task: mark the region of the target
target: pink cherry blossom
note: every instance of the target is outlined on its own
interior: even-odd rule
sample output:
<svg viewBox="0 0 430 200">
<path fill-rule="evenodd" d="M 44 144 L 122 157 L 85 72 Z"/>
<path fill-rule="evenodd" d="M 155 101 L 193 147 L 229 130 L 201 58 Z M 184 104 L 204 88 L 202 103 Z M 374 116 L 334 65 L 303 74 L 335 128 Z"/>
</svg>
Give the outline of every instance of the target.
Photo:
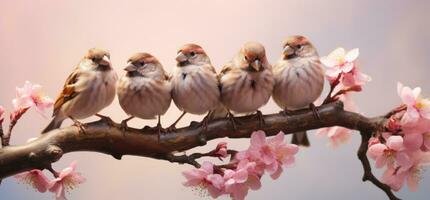
<svg viewBox="0 0 430 200">
<path fill-rule="evenodd" d="M 287 166 L 293 165 L 295 160 L 294 156 L 298 151 L 298 146 L 293 144 L 286 144 L 284 141 L 284 133 L 282 132 L 271 138 L 266 140 L 266 134 L 262 131 L 255 131 L 251 136 L 251 145 L 247 151 L 248 154 L 252 161 L 257 161 L 265 164 L 265 168 L 272 176 L 275 179 L 280 176 L 273 176 L 276 174 L 280 174 L 279 170 L 282 170 L 282 165 Z"/>
<path fill-rule="evenodd" d="M 75 161 L 70 164 L 70 166 L 64 169 L 60 172 L 58 177 L 50 182 L 49 185 L 49 191 L 55 193 L 55 196 L 57 200 L 64 200 L 66 199 L 65 194 L 68 190 L 72 190 L 73 189 L 84 182 L 85 182 L 85 178 L 84 177 L 79 174 L 81 173 L 76 172 L 76 168 L 77 162 Z"/>
<path fill-rule="evenodd" d="M 228 169 L 224 171 L 225 188 L 225 192 L 231 196 L 233 200 L 243 200 L 246 196 L 249 190 L 249 189 L 256 190 L 261 188 L 260 177 L 254 174 L 250 173 L 257 163 L 245 161 L 238 165 L 238 167 L 236 170 L 232 170 Z"/>
<path fill-rule="evenodd" d="M 49 182 L 48 178 L 44 175 L 42 171 L 37 169 L 34 169 L 32 170 L 20 173 L 14 176 L 17 180 L 23 183 L 28 184 L 34 188 L 38 191 L 42 193 L 46 192 L 48 188 Z"/>
<path fill-rule="evenodd" d="M 42 87 L 39 85 L 31 83 L 27 80 L 22 88 L 17 87 L 16 90 L 16 97 L 12 102 L 16 113 L 26 109 L 27 109 L 33 106 L 36 106 L 37 111 L 43 115 L 44 110 L 51 107 L 53 104 L 53 100 L 47 96 L 42 92 Z"/>
<path fill-rule="evenodd" d="M 397 168 L 392 167 L 388 167 L 384 174 L 383 173 L 382 182 L 383 182 L 391 187 L 395 191 L 400 190 L 406 181 L 408 186 L 411 191 L 416 191 L 418 188 L 418 184 L 421 179 L 424 167 L 430 165 L 430 153 L 428 152 L 425 153 L 420 151 L 417 151 L 411 154 L 410 159 L 411 164 L 408 168 L 401 170 Z"/>
<path fill-rule="evenodd" d="M 352 130 L 342 127 L 336 126 L 331 127 L 321 128 L 317 130 L 317 136 L 327 136 L 329 139 L 329 145 L 334 148 L 337 148 L 339 145 L 344 144 L 348 142 L 351 136 Z M 344 94 L 340 96 L 339 95 L 339 100 L 343 102 L 344 104 L 344 110 L 353 112 L 357 112 L 358 110 L 350 94 Z"/>
<path fill-rule="evenodd" d="M 344 87 L 362 86 L 364 85 L 368 82 L 371 81 L 371 77 L 359 71 L 358 67 L 354 67 L 350 72 L 344 74 L 344 75 L 341 80 L 341 84 L 342 83 Z"/>
<path fill-rule="evenodd" d="M 410 163 L 410 159 L 406 152 L 402 151 L 404 149 L 403 140 L 402 136 L 390 136 L 387 140 L 386 144 L 380 144 L 382 143 L 375 144 L 369 147 L 368 152 L 368 156 L 376 161 L 375 167 L 380 168 L 386 166 L 391 167 L 396 164 L 401 167 L 409 167 Z"/>
<path fill-rule="evenodd" d="M 213 153 L 217 156 L 224 158 L 226 158 L 228 156 L 227 151 L 227 143 L 225 142 L 220 142 L 219 144 L 218 142 L 217 148 L 216 146 L 215 153 Z"/>
<path fill-rule="evenodd" d="M 404 144 L 405 148 L 411 151 L 415 151 L 421 148 L 423 145 L 424 140 L 423 135 L 422 133 L 408 133 L 410 134 L 405 134 L 403 138 L 404 140 Z"/>
<path fill-rule="evenodd" d="M 351 136 L 352 130 L 342 127 L 338 126 L 334 126 L 332 127 L 322 128 L 318 129 L 316 134 L 319 136 L 327 136 L 329 139 L 329 143 L 331 147 L 336 148 L 340 145 L 348 142 Z"/>
<path fill-rule="evenodd" d="M 409 87 L 404 86 L 400 83 L 398 83 L 397 90 L 398 90 L 398 94 L 401 98 L 403 103 L 407 106 L 407 109 L 403 116 L 401 120 L 402 124 L 408 124 L 410 123 L 415 124 L 421 118 L 430 119 L 430 100 L 428 99 L 421 98 L 420 94 L 421 92 L 421 88 L 419 87 L 412 89 Z"/>
<path fill-rule="evenodd" d="M 326 74 L 327 76 L 336 78 L 337 77 L 342 73 L 347 73 L 354 69 L 354 62 L 357 58 L 359 55 L 359 50 L 358 48 L 350 50 L 350 51 L 346 53 L 344 48 L 337 48 L 327 56 L 320 59 L 323 64 L 328 67 Z"/>
<path fill-rule="evenodd" d="M 212 163 L 205 161 L 201 166 L 201 167 L 197 169 L 193 169 L 186 171 L 182 173 L 187 180 L 187 181 L 183 183 L 184 186 L 197 188 L 203 191 L 207 190 L 210 193 L 208 194 L 214 198 L 216 198 L 223 194 L 224 180 L 222 176 L 218 174 L 214 174 L 213 165 Z"/>
</svg>

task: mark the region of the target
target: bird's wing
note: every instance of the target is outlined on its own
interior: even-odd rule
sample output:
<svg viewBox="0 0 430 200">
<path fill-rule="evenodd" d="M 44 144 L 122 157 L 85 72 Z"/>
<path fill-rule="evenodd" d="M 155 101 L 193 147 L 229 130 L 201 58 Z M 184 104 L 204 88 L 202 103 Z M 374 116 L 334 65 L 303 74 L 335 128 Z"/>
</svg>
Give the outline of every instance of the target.
<svg viewBox="0 0 430 200">
<path fill-rule="evenodd" d="M 79 76 L 80 73 L 78 69 L 76 68 L 68 77 L 65 83 L 62 91 L 58 96 L 54 104 L 54 109 L 53 116 L 56 116 L 60 109 L 63 104 L 72 99 L 78 94 L 75 89 L 75 84 L 78 80 Z"/>
<path fill-rule="evenodd" d="M 230 63 L 225 64 L 222 68 L 220 73 L 219 76 L 220 77 L 224 76 L 225 74 L 233 69 L 234 69 L 233 63 L 232 62 L 228 62 Z"/>
</svg>

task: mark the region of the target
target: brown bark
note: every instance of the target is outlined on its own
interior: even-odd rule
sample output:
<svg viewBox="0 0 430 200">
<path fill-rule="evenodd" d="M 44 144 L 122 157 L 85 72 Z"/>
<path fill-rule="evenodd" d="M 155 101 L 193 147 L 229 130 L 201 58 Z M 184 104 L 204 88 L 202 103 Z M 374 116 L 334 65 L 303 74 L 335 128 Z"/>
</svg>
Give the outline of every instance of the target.
<svg viewBox="0 0 430 200">
<path fill-rule="evenodd" d="M 188 127 L 180 128 L 175 131 L 158 136 L 158 131 L 152 128 L 140 129 L 129 128 L 125 131 L 121 131 L 120 124 L 105 119 L 87 124 L 84 132 L 75 126 L 54 130 L 41 136 L 33 142 L 16 146 L 7 146 L 0 149 L 0 179 L 28 170 L 36 168 L 43 169 L 49 168 L 52 163 L 57 161 L 66 153 L 78 151 L 93 151 L 111 155 L 118 160 L 124 155 L 132 155 L 167 160 L 171 162 L 184 163 L 199 166 L 193 157 L 184 155 L 175 157 L 171 152 L 188 150 L 195 147 L 205 145 L 207 141 L 222 137 L 237 138 L 249 138 L 254 130 L 264 130 L 270 136 L 282 131 L 287 135 L 295 132 L 333 126 L 340 126 L 360 131 L 363 139 L 359 152 L 359 157 L 364 167 L 365 173 L 364 181 L 369 180 L 384 191 L 390 199 L 397 199 L 388 187 L 373 177 L 368 160 L 365 154 L 367 149 L 367 140 L 372 134 L 384 129 L 386 118 L 381 117 L 368 118 L 360 114 L 344 111 L 342 102 L 336 102 L 319 107 L 318 112 L 321 119 L 316 119 L 311 110 L 303 110 L 291 113 L 287 115 L 281 113 L 277 114 L 264 115 L 265 122 L 264 127 L 259 127 L 259 118 L 254 116 L 236 117 L 237 125 L 236 131 L 228 119 L 215 120 L 209 123 L 206 130 L 193 123 Z"/>
</svg>

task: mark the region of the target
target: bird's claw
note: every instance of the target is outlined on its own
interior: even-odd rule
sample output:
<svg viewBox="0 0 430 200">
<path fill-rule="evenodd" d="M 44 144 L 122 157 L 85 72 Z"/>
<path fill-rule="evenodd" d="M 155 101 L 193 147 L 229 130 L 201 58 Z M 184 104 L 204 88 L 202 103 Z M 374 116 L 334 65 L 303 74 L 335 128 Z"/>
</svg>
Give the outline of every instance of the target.
<svg viewBox="0 0 430 200">
<path fill-rule="evenodd" d="M 312 111 L 315 118 L 316 119 L 321 120 L 321 118 L 318 112 L 318 109 L 312 102 L 309 106 L 309 107 Z"/>
<path fill-rule="evenodd" d="M 73 126 L 75 126 L 79 129 L 79 133 L 84 134 L 86 134 L 85 128 L 86 130 L 86 124 L 80 122 L 76 120 L 73 120 L 74 122 Z"/>
<path fill-rule="evenodd" d="M 122 120 L 120 126 L 120 128 L 122 132 L 126 132 L 128 128 L 127 122 L 129 121 L 127 120 Z"/>
<path fill-rule="evenodd" d="M 100 120 L 105 122 L 111 126 L 113 126 L 115 123 L 114 122 L 110 117 L 98 114 L 95 115 L 100 118 Z"/>
<path fill-rule="evenodd" d="M 233 114 L 229 112 L 228 115 L 229 120 L 231 124 L 232 125 L 234 130 L 237 130 L 237 123 L 238 123 L 235 118 Z"/>
<path fill-rule="evenodd" d="M 265 126 L 265 121 L 263 115 L 261 111 L 257 110 L 256 117 L 258 117 L 259 123 L 259 127 L 262 128 Z"/>
</svg>

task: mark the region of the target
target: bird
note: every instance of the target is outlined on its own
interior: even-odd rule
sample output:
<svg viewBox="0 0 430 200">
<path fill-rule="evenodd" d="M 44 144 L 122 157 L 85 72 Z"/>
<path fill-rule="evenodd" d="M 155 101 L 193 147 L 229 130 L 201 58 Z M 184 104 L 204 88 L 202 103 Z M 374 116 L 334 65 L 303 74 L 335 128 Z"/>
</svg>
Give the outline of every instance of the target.
<svg viewBox="0 0 430 200">
<path fill-rule="evenodd" d="M 250 114 L 255 112 L 259 118 L 260 126 L 264 125 L 262 114 L 259 110 L 259 108 L 266 104 L 270 99 L 274 85 L 274 79 L 271 66 L 267 59 L 264 46 L 257 42 L 247 42 L 233 58 L 231 61 L 224 65 L 219 75 L 221 92 L 221 101 L 228 110 L 228 115 L 235 129 L 236 125 L 232 112 L 239 114 Z"/>
<path fill-rule="evenodd" d="M 202 47 L 196 44 L 191 43 L 181 46 L 177 53 L 176 59 L 177 63 L 171 78 L 172 90 L 172 98 L 176 106 L 183 111 L 182 115 L 168 128 L 173 131 L 180 119 L 187 113 L 199 115 L 207 113 L 206 117 L 200 123 L 206 130 L 208 121 L 213 120 L 213 112 L 221 106 L 220 97 L 219 83 L 216 71 L 211 63 L 210 59 Z"/>
<path fill-rule="evenodd" d="M 110 57 L 110 53 L 104 49 L 92 48 L 86 54 L 68 77 L 61 92 L 55 100 L 53 112 L 53 118 L 47 127 L 41 133 L 46 133 L 54 129 L 59 128 L 65 119 L 70 118 L 81 131 L 84 131 L 84 125 L 76 119 L 83 119 L 95 115 L 105 119 L 110 119 L 110 118 L 97 114 L 100 111 L 112 103 L 115 97 L 116 91 L 116 83 L 118 78 L 116 73 L 111 66 Z"/>
<path fill-rule="evenodd" d="M 324 84 L 324 71 L 316 49 L 306 37 L 298 35 L 287 37 L 287 39 L 283 42 L 283 50 L 281 58 L 277 61 L 273 67 L 273 71 L 275 79 L 275 84 L 273 94 L 273 98 L 276 104 L 283 109 L 286 114 L 294 110 L 303 109 L 308 107 L 313 110 L 315 118 L 319 118 L 317 111 L 317 109 L 313 103 L 319 98 L 323 90 Z M 293 134 L 292 143 L 299 145 L 306 146 L 310 145 L 306 132 L 301 132 Z"/>
<path fill-rule="evenodd" d="M 129 58 L 127 66 L 123 69 L 127 72 L 118 82 L 117 91 L 119 102 L 122 108 L 130 117 L 122 121 L 121 125 L 123 129 L 127 129 L 127 121 L 128 121 L 135 117 L 143 119 L 153 119 L 158 116 L 158 122 L 156 127 L 158 130 L 159 134 L 163 131 L 161 124 L 161 115 L 165 114 L 170 106 L 172 98 L 171 95 L 171 85 L 169 80 L 169 76 L 164 69 L 161 63 L 155 57 L 148 53 L 136 53 Z"/>
</svg>

